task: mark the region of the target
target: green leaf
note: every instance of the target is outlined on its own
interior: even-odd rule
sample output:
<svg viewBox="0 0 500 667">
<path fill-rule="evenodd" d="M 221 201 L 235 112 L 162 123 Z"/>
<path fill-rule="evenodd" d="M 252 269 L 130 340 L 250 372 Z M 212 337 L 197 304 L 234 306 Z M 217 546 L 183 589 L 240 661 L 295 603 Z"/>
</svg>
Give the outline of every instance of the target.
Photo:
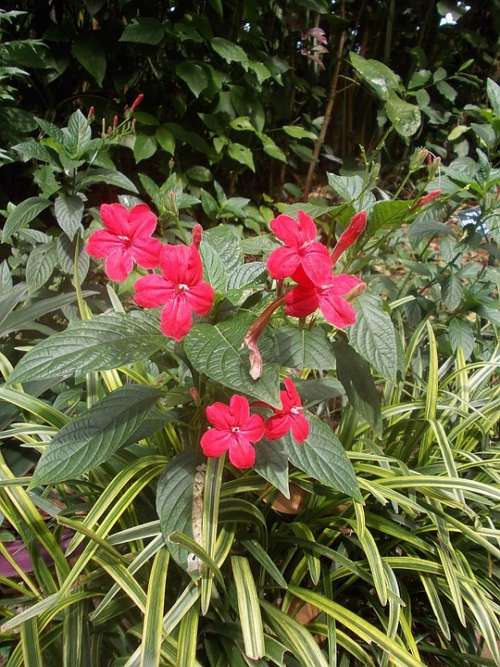
<svg viewBox="0 0 500 667">
<path fill-rule="evenodd" d="M 234 275 L 232 282 L 232 287 L 237 288 L 241 286 L 237 275 L 244 265 L 238 239 L 229 225 L 220 225 L 204 233 L 200 249 L 203 261 L 205 275 L 207 279 L 218 292 L 227 293 L 230 277 Z M 244 280 L 244 272 L 240 278 Z"/>
<path fill-rule="evenodd" d="M 475 339 L 472 327 L 467 322 L 453 317 L 448 324 L 448 333 L 451 345 L 453 351 L 456 352 L 459 347 L 461 347 L 464 353 L 465 358 L 467 359 L 471 356 L 475 343 Z"/>
<path fill-rule="evenodd" d="M 207 324 L 198 324 L 193 328 L 184 341 L 184 349 L 194 367 L 200 372 L 222 385 L 277 407 L 280 407 L 279 388 L 279 367 L 273 364 L 265 364 L 262 377 L 255 381 L 250 378 L 249 371 L 248 349 L 241 350 L 244 337 L 252 320 L 246 314 L 223 322 L 215 326 Z"/>
<path fill-rule="evenodd" d="M 380 402 L 380 397 L 376 387 L 367 362 L 349 345 L 343 341 L 339 340 L 333 343 L 337 364 L 337 372 L 338 378 L 346 390 L 347 395 L 355 410 L 374 428 L 377 433 L 381 432 L 382 424 Z"/>
<path fill-rule="evenodd" d="M 152 136 L 144 134 L 138 134 L 135 138 L 133 152 L 136 163 L 149 158 L 153 156 L 157 149 L 156 139 Z"/>
<path fill-rule="evenodd" d="M 135 19 L 126 26 L 119 40 L 121 42 L 128 42 L 153 45 L 158 45 L 163 38 L 165 33 L 165 29 L 163 25 L 158 19 L 151 17 L 140 17 Z"/>
<path fill-rule="evenodd" d="M 12 212 L 7 217 L 2 235 L 2 241 L 5 242 L 9 240 L 10 236 L 23 226 L 27 225 L 31 222 L 43 211 L 48 208 L 51 204 L 50 200 L 39 197 L 31 197 L 18 204 Z"/>
<path fill-rule="evenodd" d="M 421 124 L 421 113 L 419 107 L 402 100 L 396 93 L 391 92 L 385 106 L 385 110 L 389 119 L 397 132 L 404 137 L 411 137 L 417 132 Z"/>
<path fill-rule="evenodd" d="M 264 152 L 268 155 L 273 158 L 281 161 L 285 163 L 287 162 L 287 158 L 285 154 L 280 147 L 276 144 L 272 138 L 265 134 L 261 133 L 259 136 L 263 146 Z"/>
<path fill-rule="evenodd" d="M 495 81 L 488 77 L 487 82 L 487 91 L 488 99 L 490 103 L 492 109 L 496 115 L 500 117 L 500 87 Z"/>
<path fill-rule="evenodd" d="M 176 75 L 186 83 L 193 94 L 198 98 L 200 94 L 209 84 L 209 79 L 203 67 L 199 64 L 186 62 L 183 62 L 176 66 Z"/>
<path fill-rule="evenodd" d="M 9 379 L 13 383 L 39 379 L 68 377 L 76 373 L 81 374 L 91 371 L 113 369 L 145 359 L 166 345 L 165 337 L 161 333 L 154 318 L 113 313 L 99 316 L 90 321 L 75 321 L 64 331 L 54 334 L 37 345 L 26 354 L 17 365 Z"/>
<path fill-rule="evenodd" d="M 13 285 L 12 275 L 11 274 L 7 260 L 3 260 L 0 264 L 0 293 L 5 294 L 12 289 Z"/>
<path fill-rule="evenodd" d="M 57 255 L 55 243 L 51 243 L 38 246 L 30 253 L 26 267 L 26 281 L 31 292 L 35 291 L 44 285 L 50 278 L 57 262 Z"/>
<path fill-rule="evenodd" d="M 457 125 L 457 126 L 453 128 L 447 137 L 449 141 L 454 141 L 461 137 L 464 133 L 468 132 L 470 128 L 468 126 L 462 125 Z"/>
<path fill-rule="evenodd" d="M 211 48 L 228 63 L 235 62 L 239 62 L 246 71 L 248 68 L 248 56 L 242 48 L 236 44 L 220 37 L 215 37 L 210 40 Z"/>
<path fill-rule="evenodd" d="M 156 496 L 156 508 L 160 521 L 161 531 L 166 541 L 166 545 L 174 560 L 185 570 L 190 570 L 190 555 L 187 549 L 169 541 L 169 537 L 172 533 L 179 531 L 193 538 L 193 495 L 195 491 L 194 483 L 197 472 L 196 465 L 196 452 L 191 448 L 174 457 L 167 465 L 158 482 Z M 199 515 L 199 526 L 201 526 L 201 491 L 202 485 L 199 487 L 196 498 Z M 201 533 L 195 537 L 200 540 Z"/>
<path fill-rule="evenodd" d="M 102 86 L 107 64 L 105 52 L 100 43 L 93 34 L 78 36 L 73 43 L 71 49 L 71 53 L 78 61 L 92 76 L 100 87 Z"/>
<path fill-rule="evenodd" d="M 288 446 L 282 439 L 274 441 L 263 440 L 256 444 L 256 461 L 254 469 L 257 473 L 282 493 L 286 498 L 290 498 L 289 481 Z"/>
<path fill-rule="evenodd" d="M 301 370 L 305 369 L 324 370 L 334 369 L 336 365 L 332 344 L 328 339 L 326 332 L 320 326 L 310 330 L 300 328 L 290 325 L 286 325 L 279 328 L 275 333 L 276 347 L 274 351 L 273 359 L 282 366 Z"/>
<path fill-rule="evenodd" d="M 242 556 L 231 556 L 231 565 L 236 588 L 236 597 L 238 608 L 238 615 L 243 637 L 245 655 L 249 658 L 255 660 L 260 659 L 265 653 L 263 626 L 259 604 L 259 598 L 254 580 L 248 560 Z"/>
<path fill-rule="evenodd" d="M 398 90 L 400 86 L 400 79 L 392 70 L 382 63 L 373 59 L 366 59 L 351 51 L 350 56 L 351 63 L 363 80 L 370 86 L 380 99 L 387 100 L 391 92 Z"/>
<path fill-rule="evenodd" d="M 341 443 L 333 432 L 332 427 L 316 417 L 307 415 L 310 425 L 310 433 L 305 443 L 297 445 L 289 434 L 283 438 L 287 443 L 290 462 L 298 468 L 316 480 L 325 485 L 358 500 L 363 501 L 354 470 L 347 456 Z"/>
<path fill-rule="evenodd" d="M 368 294 L 364 294 L 356 299 L 355 304 L 357 315 L 356 322 L 349 330 L 349 336 L 350 342 L 358 353 L 362 356 L 378 371 L 387 379 L 395 380 L 398 367 L 398 354 L 395 328 L 389 314 L 383 310 L 383 305 L 380 299 Z"/>
<path fill-rule="evenodd" d="M 440 94 L 442 95 L 451 102 L 454 103 L 457 96 L 457 90 L 445 81 L 444 80 L 436 83 L 436 87 Z"/>
<path fill-rule="evenodd" d="M 30 160 L 36 160 L 49 163 L 53 162 L 52 154 L 50 152 L 44 145 L 37 141 L 33 140 L 29 140 L 24 142 L 21 142 L 12 147 L 20 156 L 21 161 L 26 162 Z"/>
<path fill-rule="evenodd" d="M 423 69 L 419 69 L 413 73 L 409 82 L 408 87 L 409 90 L 415 89 L 425 85 L 430 79 L 432 75 L 430 71 Z"/>
<path fill-rule="evenodd" d="M 165 600 L 165 593 L 169 559 L 169 553 L 164 547 L 156 554 L 150 573 L 146 603 L 146 609 L 143 628 L 140 661 L 140 667 L 154 667 L 161 664 L 161 652 L 163 621 L 163 616 Z"/>
<path fill-rule="evenodd" d="M 253 262 L 243 263 L 234 269 L 229 273 L 227 286 L 228 290 L 240 290 L 254 283 L 266 270 L 266 265 L 262 262 Z"/>
<path fill-rule="evenodd" d="M 80 197 L 61 193 L 56 199 L 54 205 L 55 216 L 58 224 L 71 241 L 76 233 L 82 229 L 81 221 L 82 221 L 84 209 L 84 203 Z"/>
<path fill-rule="evenodd" d="M 452 229 L 437 219 L 440 214 L 439 210 L 435 207 L 431 207 L 416 216 L 415 220 L 411 224 L 408 230 L 408 236 L 411 244 L 414 246 L 424 239 L 431 236 L 445 236 L 453 234 Z"/>
<path fill-rule="evenodd" d="M 464 291 L 462 283 L 456 274 L 452 273 L 442 285 L 442 297 L 445 308 L 449 311 L 453 312 L 459 307 L 463 299 Z"/>
<path fill-rule="evenodd" d="M 248 148 L 238 143 L 231 142 L 228 146 L 227 150 L 230 157 L 234 160 L 250 168 L 255 173 L 255 168 L 252 151 Z"/>
<path fill-rule="evenodd" d="M 122 173 L 116 170 L 101 168 L 89 168 L 79 181 L 79 187 L 85 189 L 91 185 L 104 183 L 138 194 L 140 193 L 134 183 L 126 176 Z"/>
<path fill-rule="evenodd" d="M 263 63 L 251 60 L 248 61 L 248 66 L 256 75 L 259 84 L 262 84 L 266 80 L 272 76 L 270 71 Z"/>
<path fill-rule="evenodd" d="M 143 385 L 126 385 L 114 391 L 60 430 L 58 434 L 52 439 L 37 465 L 33 477 L 33 485 L 42 484 L 50 484 L 76 478 L 106 461 L 136 432 L 161 395 L 159 390 Z"/>
<path fill-rule="evenodd" d="M 75 243 L 71 242 L 65 234 L 60 234 L 57 240 L 57 255 L 61 270 L 73 277 L 75 270 L 74 264 L 75 254 Z M 90 264 L 90 258 L 84 248 L 80 248 L 77 265 L 78 265 L 78 275 L 81 284 L 83 282 L 88 272 Z"/>
<path fill-rule="evenodd" d="M 254 126 L 251 122 L 248 116 L 240 116 L 230 121 L 230 126 L 234 129 L 240 131 L 245 131 L 256 132 L 256 128 Z"/>
<path fill-rule="evenodd" d="M 173 155 L 175 151 L 175 137 L 169 129 L 164 126 L 160 126 L 157 130 L 155 136 L 157 141 L 164 150 L 170 154 Z"/>
<path fill-rule="evenodd" d="M 390 228 L 400 226 L 403 222 L 405 216 L 410 209 L 412 204 L 412 200 L 386 200 L 375 203 L 371 212 L 369 220 L 369 224 L 370 230 L 374 232 L 379 229 L 384 228 Z"/>
<path fill-rule="evenodd" d="M 80 110 L 77 110 L 70 116 L 67 127 L 64 131 L 65 137 L 64 145 L 70 154 L 77 159 L 83 154 L 89 145 L 92 135 L 89 121 L 86 118 Z"/>
<path fill-rule="evenodd" d="M 341 176 L 328 171 L 327 176 L 329 186 L 339 195 L 339 197 L 349 203 L 352 203 L 355 209 L 368 209 L 372 207 L 375 202 L 375 197 L 366 186 L 363 180 L 359 175 L 349 176 Z"/>
<path fill-rule="evenodd" d="M 285 133 L 294 138 L 301 139 L 305 138 L 310 139 L 314 141 L 317 139 L 317 135 L 312 132 L 307 130 L 303 127 L 291 125 L 286 125 L 282 128 Z"/>
</svg>

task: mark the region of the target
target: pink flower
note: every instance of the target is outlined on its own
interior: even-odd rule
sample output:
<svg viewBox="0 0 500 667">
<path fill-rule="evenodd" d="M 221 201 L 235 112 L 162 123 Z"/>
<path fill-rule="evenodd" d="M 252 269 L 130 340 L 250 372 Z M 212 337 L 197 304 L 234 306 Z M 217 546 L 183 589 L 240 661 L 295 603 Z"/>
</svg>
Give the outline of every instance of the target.
<svg viewBox="0 0 500 667">
<path fill-rule="evenodd" d="M 161 317 L 161 329 L 166 336 L 179 341 L 189 332 L 193 324 L 193 312 L 199 315 L 207 315 L 211 308 L 214 300 L 214 290 L 210 285 L 202 280 L 203 272 L 202 262 L 199 252 L 194 246 L 178 245 L 163 245 L 159 257 L 159 264 L 163 275 L 153 274 L 139 278 L 134 285 L 135 293 L 135 300 L 138 305 L 147 308 L 163 306 Z"/>
<path fill-rule="evenodd" d="M 306 317 L 319 308 L 326 320 L 338 328 L 345 328 L 353 324 L 356 319 L 356 313 L 352 305 L 348 302 L 347 298 L 355 296 L 363 290 L 365 286 L 364 282 L 352 275 L 346 274 L 332 275 L 320 286 L 313 284 L 303 272 L 295 277 L 299 284 L 286 295 L 285 302 L 285 310 L 288 315 L 299 317 Z"/>
<path fill-rule="evenodd" d="M 339 258 L 345 251 L 348 248 L 355 243 L 355 242 L 363 232 L 366 227 L 367 221 L 367 213 L 363 210 L 352 217 L 350 224 L 340 236 L 332 252 L 332 262 L 334 266 Z"/>
<path fill-rule="evenodd" d="M 119 282 L 125 280 L 132 270 L 134 262 L 145 268 L 154 268 L 158 265 L 158 261 L 161 244 L 158 240 L 151 238 L 157 223 L 157 218 L 147 205 L 141 203 L 128 210 L 123 204 L 101 204 L 100 213 L 105 229 L 97 230 L 90 235 L 86 245 L 86 250 L 89 255 L 96 258 L 105 258 L 105 273 L 112 280 Z"/>
<path fill-rule="evenodd" d="M 274 415 L 266 421 L 266 438 L 273 440 L 279 439 L 291 431 L 293 437 L 296 442 L 300 444 L 306 440 L 309 434 L 309 423 L 303 413 L 302 401 L 294 383 L 290 378 L 285 378 L 284 382 L 285 386 L 285 390 L 280 392 L 282 407 L 280 410 L 273 408 Z"/>
<path fill-rule="evenodd" d="M 442 189 L 437 189 L 432 191 L 418 199 L 414 205 L 414 208 L 418 208 L 426 205 L 430 203 L 439 197 L 442 193 Z"/>
<path fill-rule="evenodd" d="M 263 438 L 265 433 L 265 426 L 263 418 L 257 414 L 251 414 L 248 399 L 240 395 L 232 395 L 229 405 L 219 402 L 214 403 L 206 408 L 206 415 L 207 419 L 213 427 L 206 431 L 203 435 L 200 442 L 204 454 L 209 457 L 219 457 L 227 451 L 229 452 L 229 460 L 236 468 L 245 469 L 254 465 L 256 454 L 253 444 Z"/>
<path fill-rule="evenodd" d="M 270 275 L 277 280 L 292 276 L 301 267 L 310 281 L 320 285 L 331 272 L 332 262 L 327 248 L 321 243 L 317 241 L 317 232 L 314 220 L 303 211 L 299 211 L 297 220 L 285 215 L 280 215 L 270 223 L 271 228 L 275 235 L 284 243 L 282 247 L 275 249 L 268 258 L 267 265 Z"/>
</svg>

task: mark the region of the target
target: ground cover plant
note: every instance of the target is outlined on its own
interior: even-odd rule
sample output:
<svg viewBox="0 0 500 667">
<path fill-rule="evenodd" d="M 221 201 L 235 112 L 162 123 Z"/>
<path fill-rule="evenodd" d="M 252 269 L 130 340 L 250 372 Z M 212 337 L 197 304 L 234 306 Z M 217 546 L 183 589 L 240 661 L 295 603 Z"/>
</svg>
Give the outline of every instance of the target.
<svg viewBox="0 0 500 667">
<path fill-rule="evenodd" d="M 409 37 L 396 26 L 417 21 L 418 2 L 401 15 L 399 3 L 296 2 L 287 18 L 278 3 L 221 3 L 152 9 L 138 3 L 84 2 L 51 4 L 49 20 L 28 3 L 15 3 L 0 15 L 0 110 L 7 109 L 1 135 L 5 182 L 0 272 L 0 659 L 4 665 L 128 665 L 222 666 L 498 665 L 499 458 L 495 440 L 498 417 L 498 271 L 500 88 L 494 81 L 489 30 L 478 18 L 486 11 L 473 3 L 431 3 L 418 40 L 420 48 L 435 41 L 435 55 L 407 51 L 399 64 L 394 53 Z M 367 21 L 389 15 L 383 38 L 369 50 Z M 355 138 L 349 120 L 354 91 L 367 106 Z M 173 107 L 158 105 L 156 86 L 174 82 L 178 90 Z M 456 52 L 443 55 L 443 38 L 462 29 Z M 116 50 L 104 48 L 110 34 L 121 36 Z M 276 89 L 283 91 L 284 108 L 276 108 Z M 468 102 L 465 110 L 454 106 L 457 94 Z M 480 26 L 474 41 L 467 24 Z M 47 109 L 34 98 L 43 91 Z M 336 133 L 351 130 L 347 143 Z"/>
</svg>

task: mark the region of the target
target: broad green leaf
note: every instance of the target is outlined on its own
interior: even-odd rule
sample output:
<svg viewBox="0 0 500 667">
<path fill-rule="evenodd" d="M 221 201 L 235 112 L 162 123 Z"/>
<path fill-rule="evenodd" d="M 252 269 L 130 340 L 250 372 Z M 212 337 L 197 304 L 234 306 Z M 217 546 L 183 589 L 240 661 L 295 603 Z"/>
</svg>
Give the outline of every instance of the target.
<svg viewBox="0 0 500 667">
<path fill-rule="evenodd" d="M 71 276 L 75 275 L 75 268 L 74 264 L 75 254 L 75 243 L 70 241 L 68 237 L 64 234 L 60 234 L 57 240 L 57 255 L 61 270 Z M 77 264 L 78 274 L 81 283 L 84 281 L 89 269 L 90 263 L 90 258 L 84 248 L 80 247 Z"/>
<path fill-rule="evenodd" d="M 316 403 L 331 399 L 344 396 L 345 394 L 342 384 L 336 378 L 330 377 L 304 380 L 296 379 L 295 383 L 302 398 L 303 404 Z"/>
<path fill-rule="evenodd" d="M 334 369 L 336 365 L 332 344 L 328 339 L 326 332 L 318 326 L 313 329 L 303 329 L 290 325 L 285 325 L 275 331 L 275 346 L 273 359 L 282 366 L 301 370 L 305 369 L 324 370 Z"/>
<path fill-rule="evenodd" d="M 344 387 L 348 397 L 355 410 L 380 434 L 382 426 L 381 417 L 380 397 L 376 387 L 367 362 L 349 345 L 343 341 L 339 340 L 334 342 L 334 351 L 337 362 L 337 372 L 338 378 Z"/>
<path fill-rule="evenodd" d="M 58 143 L 62 145 L 64 142 L 64 133 L 59 127 L 48 121 L 46 119 L 35 117 L 35 121 L 44 133 L 49 137 L 53 139 Z"/>
<path fill-rule="evenodd" d="M 158 482 L 156 496 L 156 508 L 160 521 L 161 531 L 166 541 L 166 545 L 174 560 L 184 569 L 190 571 L 190 560 L 192 565 L 194 560 L 188 550 L 181 546 L 170 542 L 168 538 L 174 532 L 179 531 L 193 538 L 193 503 L 195 491 L 195 480 L 197 473 L 196 454 L 194 450 L 189 449 L 174 457 L 167 465 Z M 203 479 L 201 476 L 198 492 L 195 498 L 199 521 L 198 527 L 200 531 L 195 539 L 201 539 L 201 509 L 202 505 L 201 492 Z"/>
<path fill-rule="evenodd" d="M 263 440 L 256 444 L 256 461 L 254 469 L 257 473 L 281 492 L 286 498 L 290 498 L 289 481 L 288 447 L 284 441 L 282 439 L 274 441 Z"/>
<path fill-rule="evenodd" d="M 455 318 L 450 320 L 448 327 L 448 333 L 452 349 L 455 353 L 460 346 L 462 348 L 465 358 L 467 359 L 471 356 L 475 343 L 475 339 L 472 327 L 466 321 Z"/>
<path fill-rule="evenodd" d="M 380 99 L 387 100 L 391 92 L 398 90 L 400 86 L 400 78 L 391 69 L 379 61 L 372 59 L 366 59 L 351 51 L 350 56 L 351 63 L 364 81 L 370 86 Z"/>
<path fill-rule="evenodd" d="M 157 18 L 149 17 L 138 17 L 126 26 L 119 40 L 121 42 L 128 42 L 152 45 L 158 45 L 163 38 L 165 33 L 165 29 L 163 25 Z"/>
<path fill-rule="evenodd" d="M 107 64 L 105 52 L 100 43 L 91 32 L 90 34 L 78 36 L 73 43 L 71 49 L 72 54 L 78 61 L 92 76 L 101 88 L 103 81 L 106 71 Z"/>
<path fill-rule="evenodd" d="M 241 279 L 244 279 L 243 258 L 238 239 L 229 225 L 220 225 L 204 233 L 200 249 L 203 261 L 205 274 L 207 279 L 218 292 L 226 293 L 231 279 L 231 288 L 237 288 L 241 286 L 238 274 L 242 272 Z"/>
<path fill-rule="evenodd" d="M 195 97 L 199 97 L 200 93 L 209 85 L 209 79 L 203 67 L 199 64 L 187 62 L 182 62 L 176 66 L 176 75 L 186 83 Z"/>
<path fill-rule="evenodd" d="M 259 136 L 263 146 L 264 152 L 271 157 L 285 163 L 287 162 L 287 158 L 285 154 L 280 147 L 276 144 L 272 138 L 265 134 L 261 133 Z"/>
<path fill-rule="evenodd" d="M 436 83 L 436 87 L 439 92 L 442 95 L 452 103 L 454 103 L 457 96 L 457 90 L 444 80 Z"/>
<path fill-rule="evenodd" d="M 33 476 L 33 485 L 54 483 L 77 477 L 106 461 L 136 432 L 161 395 L 159 390 L 143 385 L 125 385 L 108 395 L 85 412 L 62 428 L 49 444 L 38 463 Z"/>
<path fill-rule="evenodd" d="M 0 293 L 3 294 L 7 293 L 7 291 L 12 289 L 13 285 L 12 275 L 11 274 L 7 260 L 3 260 L 0 264 Z"/>
<path fill-rule="evenodd" d="M 240 556 L 232 556 L 231 561 L 231 565 L 236 588 L 236 597 L 238 608 L 238 614 L 242 632 L 244 645 L 245 655 L 249 658 L 255 660 L 259 659 L 264 655 L 265 651 L 263 627 L 256 585 L 247 558 Z"/>
<path fill-rule="evenodd" d="M 434 207 L 429 207 L 428 209 L 419 214 L 411 224 L 408 230 L 408 234 L 410 242 L 414 246 L 424 239 L 431 237 L 452 235 L 453 231 L 448 225 L 439 221 L 440 212 Z"/>
<path fill-rule="evenodd" d="M 408 87 L 409 90 L 415 89 L 425 85 L 430 79 L 432 75 L 430 71 L 423 69 L 419 69 L 413 73 L 409 82 Z"/>
<path fill-rule="evenodd" d="M 242 263 L 229 273 L 227 285 L 228 290 L 239 290 L 254 283 L 266 270 L 266 265 L 262 262 L 255 261 L 255 262 Z"/>
<path fill-rule="evenodd" d="M 3 242 L 8 241 L 11 235 L 19 229 L 33 221 L 41 212 L 48 208 L 51 204 L 50 200 L 39 197 L 31 197 L 18 204 L 12 212 L 7 217 L 2 235 Z"/>
<path fill-rule="evenodd" d="M 263 63 L 251 60 L 248 61 L 248 66 L 256 75 L 259 84 L 262 84 L 266 80 L 272 76 L 271 72 Z"/>
<path fill-rule="evenodd" d="M 382 300 L 369 294 L 364 294 L 356 299 L 355 304 L 357 315 L 356 322 L 349 330 L 349 338 L 351 344 L 359 354 L 387 379 L 395 380 L 398 367 L 398 354 L 395 329 L 390 316 L 383 308 Z"/>
<path fill-rule="evenodd" d="M 26 281 L 31 292 L 35 291 L 46 284 L 52 274 L 57 261 L 57 255 L 55 243 L 41 245 L 36 247 L 29 255 L 26 267 Z"/>
<path fill-rule="evenodd" d="M 184 349 L 190 361 L 197 370 L 222 385 L 277 407 L 280 406 L 279 389 L 279 367 L 273 364 L 264 364 L 263 376 L 258 380 L 252 380 L 249 374 L 248 350 L 242 348 L 243 339 L 252 320 L 244 315 L 223 322 L 215 326 L 207 324 L 199 324 L 194 327 L 184 341 Z"/>
<path fill-rule="evenodd" d="M 53 159 L 52 155 L 48 149 L 40 142 L 33 140 L 29 140 L 27 141 L 18 143 L 12 147 L 18 154 L 22 162 L 26 162 L 30 160 L 35 160 L 43 162 L 52 163 Z"/>
<path fill-rule="evenodd" d="M 160 146 L 167 152 L 172 155 L 174 154 L 175 150 L 175 137 L 169 129 L 164 126 L 160 126 L 156 131 L 155 137 Z"/>
<path fill-rule="evenodd" d="M 256 128 L 254 126 L 251 122 L 248 116 L 240 116 L 230 121 L 230 126 L 234 129 L 240 131 L 245 131 L 256 132 Z"/>
<path fill-rule="evenodd" d="M 215 37 L 210 40 L 211 48 L 228 63 L 235 62 L 239 62 L 247 71 L 248 67 L 248 56 L 242 48 L 236 44 L 220 37 Z"/>
<path fill-rule="evenodd" d="M 166 338 L 161 334 L 157 322 L 152 318 L 113 313 L 96 317 L 94 320 L 73 322 L 65 331 L 54 334 L 37 345 L 24 356 L 14 370 L 10 378 L 10 383 L 25 382 L 30 380 L 67 377 L 76 373 L 81 374 L 91 371 L 113 369 L 145 359 L 166 345 Z"/>
<path fill-rule="evenodd" d="M 153 156 L 157 149 L 157 144 L 155 138 L 152 136 L 144 134 L 138 134 L 135 139 L 134 144 L 133 152 L 136 163 L 149 158 Z"/>
<path fill-rule="evenodd" d="M 465 133 L 469 131 L 470 127 L 463 125 L 456 125 L 451 131 L 448 135 L 448 137 L 447 137 L 449 141 L 455 141 L 459 138 Z"/>
<path fill-rule="evenodd" d="M 343 176 L 328 172 L 327 177 L 329 186 L 344 200 L 348 203 L 352 203 L 355 209 L 369 209 L 375 204 L 375 198 L 359 175 L 349 176 Z"/>
<path fill-rule="evenodd" d="M 71 241 L 76 233 L 82 229 L 81 223 L 84 210 L 84 204 L 81 197 L 62 193 L 56 199 L 54 205 L 55 216 L 58 224 Z"/>
<path fill-rule="evenodd" d="M 307 130 L 303 127 L 291 125 L 286 125 L 282 128 L 285 133 L 294 138 L 301 139 L 305 138 L 310 139 L 314 141 L 317 139 L 317 135 L 312 132 Z"/>
<path fill-rule="evenodd" d="M 63 130 L 65 137 L 64 142 L 64 146 L 73 157 L 77 159 L 83 154 L 91 142 L 92 134 L 89 121 L 79 109 L 70 116 L 67 127 Z"/>
<path fill-rule="evenodd" d="M 372 209 L 369 219 L 369 229 L 374 232 L 382 228 L 395 228 L 401 225 L 412 204 L 412 200 L 388 200 L 375 203 Z"/>
<path fill-rule="evenodd" d="M 79 188 L 85 189 L 94 184 L 100 184 L 104 182 L 108 184 L 134 193 L 139 194 L 138 189 L 132 181 L 122 173 L 116 170 L 94 167 L 88 169 L 81 178 L 78 179 Z"/>
<path fill-rule="evenodd" d="M 385 106 L 385 110 L 389 119 L 397 132 L 403 137 L 411 137 L 417 132 L 421 124 L 421 115 L 419 107 L 402 100 L 396 93 L 391 92 Z"/>
<path fill-rule="evenodd" d="M 299 445 L 295 443 L 290 435 L 284 437 L 288 445 L 289 460 L 292 464 L 318 481 L 327 486 L 356 499 L 362 501 L 362 498 L 354 470 L 347 456 L 341 443 L 333 432 L 332 427 L 316 417 L 308 415 L 310 426 L 310 433 L 305 443 Z"/>
<path fill-rule="evenodd" d="M 231 142 L 228 147 L 228 153 L 231 158 L 236 161 L 250 168 L 255 173 L 255 168 L 252 151 L 248 148 L 239 143 Z"/>
<path fill-rule="evenodd" d="M 464 291 L 462 283 L 458 276 L 453 272 L 442 285 L 442 294 L 443 304 L 448 311 L 453 312 L 460 306 L 464 295 Z"/>
<path fill-rule="evenodd" d="M 487 93 L 490 104 L 492 109 L 496 115 L 500 117 L 500 87 L 495 81 L 488 77 L 487 82 Z"/>
</svg>

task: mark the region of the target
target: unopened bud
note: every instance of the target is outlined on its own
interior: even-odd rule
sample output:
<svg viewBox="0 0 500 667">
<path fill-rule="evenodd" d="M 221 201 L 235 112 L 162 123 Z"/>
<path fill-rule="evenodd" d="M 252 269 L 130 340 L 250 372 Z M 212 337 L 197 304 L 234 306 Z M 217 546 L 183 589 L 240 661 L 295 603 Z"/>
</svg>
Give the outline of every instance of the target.
<svg viewBox="0 0 500 667">
<path fill-rule="evenodd" d="M 144 93 L 139 93 L 133 102 L 130 108 L 130 113 L 134 113 L 134 112 L 139 105 L 140 105 L 144 98 Z"/>
<path fill-rule="evenodd" d="M 356 241 L 363 232 L 366 227 L 367 221 L 367 214 L 365 210 L 363 210 L 352 217 L 350 224 L 340 236 L 332 252 L 332 257 L 333 265 L 335 265 L 340 256 Z"/>
<path fill-rule="evenodd" d="M 95 110 L 94 106 L 90 106 L 89 111 L 88 109 L 87 120 L 88 122 L 92 121 L 95 116 Z"/>
<path fill-rule="evenodd" d="M 201 243 L 203 230 L 202 226 L 199 224 L 195 224 L 192 231 L 192 245 L 197 249 L 199 249 Z"/>
</svg>

